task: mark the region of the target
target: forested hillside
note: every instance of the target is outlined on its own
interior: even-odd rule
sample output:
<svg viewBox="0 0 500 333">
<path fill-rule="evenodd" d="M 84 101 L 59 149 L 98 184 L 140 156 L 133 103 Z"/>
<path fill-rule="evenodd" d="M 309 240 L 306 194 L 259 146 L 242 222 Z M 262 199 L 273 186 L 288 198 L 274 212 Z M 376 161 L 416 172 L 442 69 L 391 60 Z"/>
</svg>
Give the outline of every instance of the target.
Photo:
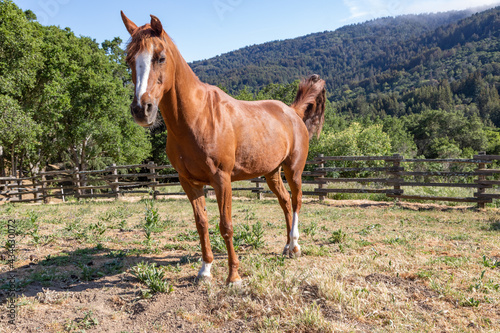
<svg viewBox="0 0 500 333">
<path fill-rule="evenodd" d="M 243 99 L 277 98 L 289 102 L 292 95 L 283 91 L 293 91 L 297 84 L 294 80 L 312 73 L 318 73 L 326 80 L 329 100 L 323 141 L 313 144 L 312 152 L 329 151 L 333 154 L 378 154 L 396 152 L 409 156 L 442 157 L 468 157 L 481 149 L 491 153 L 500 153 L 500 100 L 498 92 L 500 85 L 500 6 L 474 15 L 465 11 L 425 15 L 410 15 L 393 18 L 386 18 L 344 27 L 333 32 L 318 33 L 290 40 L 273 42 L 249 47 L 211 59 L 192 63 L 192 67 L 202 80 L 219 85 Z M 373 140 L 389 143 L 383 146 L 369 145 Z M 346 140 L 358 143 L 348 147 L 341 145 Z"/>
<path fill-rule="evenodd" d="M 289 83 L 301 76 L 312 73 L 319 74 L 327 81 L 329 92 L 338 97 L 336 90 L 343 85 L 352 81 L 358 81 L 375 76 L 399 64 L 404 65 L 415 58 L 415 54 L 422 55 L 428 49 L 432 49 L 436 43 L 451 49 L 450 40 L 454 40 L 445 29 L 452 29 L 458 36 L 455 42 L 462 43 L 472 39 L 471 35 L 465 31 L 464 37 L 457 24 L 459 20 L 469 16 L 470 12 L 463 11 L 437 14 L 400 16 L 396 18 L 383 18 L 360 24 L 347 26 L 332 32 L 317 33 L 294 39 L 272 42 L 251 46 L 207 60 L 194 62 L 190 65 L 203 81 L 224 86 L 231 92 L 240 91 L 245 85 L 257 90 L 270 83 Z M 444 40 L 440 43 L 434 40 L 434 34 Z M 496 15 L 496 10 L 487 15 Z"/>
<path fill-rule="evenodd" d="M 327 81 L 328 97 L 324 130 L 320 140 L 311 142 L 311 157 L 318 153 L 333 155 L 383 155 L 397 153 L 407 156 L 444 157 L 469 157 L 478 150 L 500 155 L 500 42 L 500 7 L 472 15 L 468 12 L 458 12 L 385 18 L 341 28 L 333 32 L 317 33 L 295 39 L 250 46 L 212 59 L 191 63 L 192 67 L 203 81 L 218 85 L 241 100 L 278 99 L 290 104 L 296 95 L 298 79 L 317 72 Z M 23 12 L 10 0 L 0 0 L 0 175 L 10 172 L 22 175 L 45 168 L 48 164 L 63 163 L 67 167 L 85 169 L 97 168 L 114 163 L 138 163 L 149 160 L 159 163 L 168 163 L 165 151 L 166 129 L 160 125 L 147 132 L 133 122 L 129 109 L 133 93 L 130 75 L 119 38 L 99 44 L 89 37 L 78 37 L 69 29 L 41 26 L 32 11 Z"/>
</svg>

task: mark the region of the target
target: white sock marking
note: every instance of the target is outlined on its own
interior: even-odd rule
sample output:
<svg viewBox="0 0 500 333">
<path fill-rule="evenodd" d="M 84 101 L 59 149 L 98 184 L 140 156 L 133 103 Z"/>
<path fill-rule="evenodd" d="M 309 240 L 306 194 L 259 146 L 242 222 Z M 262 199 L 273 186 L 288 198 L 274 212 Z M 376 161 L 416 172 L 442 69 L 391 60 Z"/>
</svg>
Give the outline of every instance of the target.
<svg viewBox="0 0 500 333">
<path fill-rule="evenodd" d="M 207 263 L 203 261 L 201 269 L 200 269 L 198 274 L 198 278 L 210 278 L 211 276 L 211 267 L 212 263 Z"/>
<path fill-rule="evenodd" d="M 291 239 L 289 248 L 290 252 L 294 250 L 295 247 L 298 247 L 300 251 L 300 247 L 298 244 L 299 234 L 298 225 L 299 219 L 298 215 L 295 211 L 293 215 L 292 229 L 290 233 L 290 239 Z"/>
<path fill-rule="evenodd" d="M 151 68 L 151 64 L 153 55 L 152 52 L 144 51 L 136 56 L 136 73 L 137 77 L 136 84 L 136 92 L 137 102 L 140 107 L 141 102 L 141 98 L 146 91 L 147 91 L 149 76 Z"/>
</svg>

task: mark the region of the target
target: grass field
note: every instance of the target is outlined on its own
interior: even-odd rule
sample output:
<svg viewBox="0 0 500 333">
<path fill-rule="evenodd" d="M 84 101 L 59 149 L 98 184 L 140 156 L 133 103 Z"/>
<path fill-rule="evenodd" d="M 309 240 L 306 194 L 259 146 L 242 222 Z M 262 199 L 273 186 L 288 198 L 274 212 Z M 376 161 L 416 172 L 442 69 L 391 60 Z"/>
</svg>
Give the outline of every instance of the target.
<svg viewBox="0 0 500 333">
<path fill-rule="evenodd" d="M 195 277 L 201 265 L 201 252 L 189 202 L 183 198 L 155 201 L 126 199 L 122 200 L 41 205 L 0 205 L 0 244 L 4 254 L 8 251 L 8 219 L 15 221 L 17 258 L 13 272 L 18 290 L 16 326 L 9 325 L 5 314 L 0 314 L 0 332 L 259 332 L 356 332 L 475 331 L 500 332 L 500 211 L 495 208 L 480 211 L 470 208 L 404 203 L 360 201 L 308 201 L 303 204 L 299 240 L 304 255 L 297 259 L 282 258 L 281 253 L 286 241 L 284 218 L 276 200 L 234 199 L 233 216 L 235 227 L 235 242 L 241 263 L 240 273 L 244 280 L 242 287 L 225 286 L 227 259 L 223 242 L 216 228 L 218 218 L 217 203 L 209 198 L 207 205 L 211 227 L 211 240 L 216 259 L 211 283 L 196 284 Z M 9 284 L 9 267 L 4 259 L 0 272 L 2 312 L 7 313 L 6 297 Z"/>
</svg>

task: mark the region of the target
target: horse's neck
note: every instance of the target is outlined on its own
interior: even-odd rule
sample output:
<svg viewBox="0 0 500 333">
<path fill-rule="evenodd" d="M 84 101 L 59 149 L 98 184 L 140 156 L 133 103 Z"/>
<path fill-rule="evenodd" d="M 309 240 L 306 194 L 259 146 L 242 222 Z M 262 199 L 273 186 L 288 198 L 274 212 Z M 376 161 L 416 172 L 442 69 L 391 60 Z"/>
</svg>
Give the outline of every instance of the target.
<svg viewBox="0 0 500 333">
<path fill-rule="evenodd" d="M 164 97 L 160 106 L 161 111 L 169 133 L 170 134 L 179 138 L 188 133 L 192 126 L 199 118 L 205 106 L 206 85 L 202 84 L 187 63 L 183 58 L 176 48 L 173 51 L 176 64 L 175 75 L 175 81 L 171 90 L 165 93 Z"/>
</svg>

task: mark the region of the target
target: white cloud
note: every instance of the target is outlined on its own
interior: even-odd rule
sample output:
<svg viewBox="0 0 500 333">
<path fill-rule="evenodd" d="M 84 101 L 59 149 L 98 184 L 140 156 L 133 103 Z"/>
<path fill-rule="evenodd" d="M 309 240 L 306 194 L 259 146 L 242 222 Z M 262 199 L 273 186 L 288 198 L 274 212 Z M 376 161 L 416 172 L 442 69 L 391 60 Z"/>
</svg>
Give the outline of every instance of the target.
<svg viewBox="0 0 500 333">
<path fill-rule="evenodd" d="M 397 15 L 393 12 L 398 9 L 402 0 L 343 0 L 344 3 L 348 8 L 351 14 L 351 16 L 346 20 L 353 20 L 351 19 L 361 18 L 368 19 L 386 16 Z"/>
<path fill-rule="evenodd" d="M 416 13 L 441 12 L 455 10 L 463 10 L 471 8 L 483 7 L 484 6 L 493 7 L 500 4 L 499 0 L 477 0 L 473 1 L 467 0 L 426 0 L 420 1 L 411 2 L 404 8 L 404 12 L 401 13 L 404 14 Z"/>
<path fill-rule="evenodd" d="M 343 21 L 355 21 L 368 20 L 381 17 L 390 16 L 394 16 L 406 14 L 414 14 L 449 11 L 454 10 L 461 10 L 485 6 L 493 7 L 500 4 L 500 0 L 474 0 L 473 4 L 470 0 L 422 0 L 424 1 L 412 0 L 408 1 L 402 0 L 343 0 L 345 6 L 349 9 L 351 16 Z"/>
</svg>

